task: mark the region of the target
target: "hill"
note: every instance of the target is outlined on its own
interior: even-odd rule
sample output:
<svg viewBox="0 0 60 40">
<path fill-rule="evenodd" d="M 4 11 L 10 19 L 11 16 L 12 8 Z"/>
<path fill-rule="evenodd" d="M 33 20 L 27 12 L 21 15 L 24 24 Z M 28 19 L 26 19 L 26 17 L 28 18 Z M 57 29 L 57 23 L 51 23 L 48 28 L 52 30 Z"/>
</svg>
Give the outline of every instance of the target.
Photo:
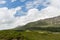
<svg viewBox="0 0 60 40">
<path fill-rule="evenodd" d="M 60 29 L 60 16 L 55 17 L 46 19 L 33 22 L 29 23 L 28 24 L 21 27 L 22 26 L 18 26 L 18 27 L 14 29 L 17 30 L 24 30 L 29 29 L 30 31 L 30 29 L 34 30 L 47 29 L 51 29 L 49 30 L 53 29 L 51 30 L 55 29 L 58 30 L 56 29 Z"/>
</svg>

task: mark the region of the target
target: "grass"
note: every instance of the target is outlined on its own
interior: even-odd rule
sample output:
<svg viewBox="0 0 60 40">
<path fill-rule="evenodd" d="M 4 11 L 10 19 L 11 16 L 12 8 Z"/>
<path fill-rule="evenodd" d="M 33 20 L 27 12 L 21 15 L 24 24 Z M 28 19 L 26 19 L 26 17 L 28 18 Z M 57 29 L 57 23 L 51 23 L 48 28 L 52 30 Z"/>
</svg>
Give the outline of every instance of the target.
<svg viewBox="0 0 60 40">
<path fill-rule="evenodd" d="M 38 32 L 22 32 L 22 34 L 30 40 L 60 40 L 60 34 L 56 34 L 45 32 L 42 33 Z"/>
<path fill-rule="evenodd" d="M 41 31 L 35 31 L 37 30 L 33 31 L 28 30 L 24 31 L 12 30 L 6 30 L 4 31 L 0 31 L 0 40 L 2 39 L 7 40 L 17 39 L 18 40 L 18 38 L 21 40 L 60 40 L 60 33 L 59 32 L 56 34 L 55 35 L 56 32 L 51 33 L 53 32 Z"/>
</svg>

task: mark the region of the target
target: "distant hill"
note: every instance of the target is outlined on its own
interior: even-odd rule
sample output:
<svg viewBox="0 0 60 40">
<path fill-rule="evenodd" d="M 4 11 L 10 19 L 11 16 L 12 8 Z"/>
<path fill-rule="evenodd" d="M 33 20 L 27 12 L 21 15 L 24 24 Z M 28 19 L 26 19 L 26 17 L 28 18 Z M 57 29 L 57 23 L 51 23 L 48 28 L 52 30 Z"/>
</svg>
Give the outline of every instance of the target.
<svg viewBox="0 0 60 40">
<path fill-rule="evenodd" d="M 52 28 L 50 27 L 55 28 L 57 27 L 60 28 L 60 16 L 58 16 L 56 17 L 50 18 L 42 20 L 39 20 L 34 22 L 28 23 L 28 24 L 21 27 L 19 26 L 16 28 L 14 29 L 20 30 L 31 29 L 35 29 L 46 28 L 50 28 L 48 27 Z"/>
</svg>

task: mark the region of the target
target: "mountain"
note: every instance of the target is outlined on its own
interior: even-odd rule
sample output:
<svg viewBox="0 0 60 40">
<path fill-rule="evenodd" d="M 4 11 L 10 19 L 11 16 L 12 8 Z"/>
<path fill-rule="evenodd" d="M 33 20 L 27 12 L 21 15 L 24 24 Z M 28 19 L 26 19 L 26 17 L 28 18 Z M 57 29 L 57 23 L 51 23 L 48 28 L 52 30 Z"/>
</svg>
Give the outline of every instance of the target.
<svg viewBox="0 0 60 40">
<path fill-rule="evenodd" d="M 37 30 L 43 28 L 49 28 L 47 29 L 51 28 L 55 28 L 53 29 L 58 28 L 56 29 L 60 28 L 60 16 L 56 16 L 58 17 L 49 18 L 41 20 L 36 21 L 34 22 L 28 23 L 28 24 L 21 27 L 19 26 L 16 28 L 14 29 L 20 30 L 33 29 L 35 30 L 36 28 Z"/>
</svg>

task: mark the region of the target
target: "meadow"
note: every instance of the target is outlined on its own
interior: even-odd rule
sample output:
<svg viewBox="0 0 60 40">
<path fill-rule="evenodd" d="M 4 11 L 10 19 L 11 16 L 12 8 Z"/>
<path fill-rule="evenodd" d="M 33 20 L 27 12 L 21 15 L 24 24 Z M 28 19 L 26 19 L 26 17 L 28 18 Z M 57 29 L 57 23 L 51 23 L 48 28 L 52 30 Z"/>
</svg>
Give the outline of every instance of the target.
<svg viewBox="0 0 60 40">
<path fill-rule="evenodd" d="M 34 31 L 28 30 L 23 30 L 25 31 L 21 30 L 2 30 L 4 31 L 0 31 L 0 40 L 60 40 L 60 32 L 52 32 L 46 31 L 42 31 L 32 30 Z"/>
</svg>

